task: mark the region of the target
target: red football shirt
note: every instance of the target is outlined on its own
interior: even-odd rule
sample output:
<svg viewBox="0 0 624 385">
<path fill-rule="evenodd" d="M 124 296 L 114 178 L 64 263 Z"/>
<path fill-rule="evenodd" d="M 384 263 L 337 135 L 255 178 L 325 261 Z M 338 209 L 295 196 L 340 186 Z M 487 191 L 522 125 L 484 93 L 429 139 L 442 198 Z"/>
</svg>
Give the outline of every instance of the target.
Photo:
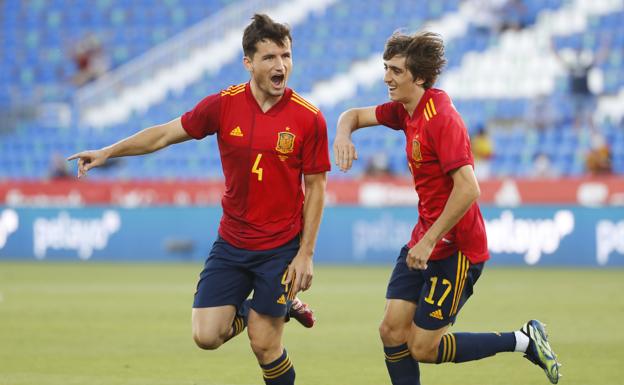
<svg viewBox="0 0 624 385">
<path fill-rule="evenodd" d="M 205 98 L 181 117 L 182 125 L 189 135 L 197 140 L 216 133 L 225 180 L 225 193 L 222 199 L 223 214 L 219 228 L 219 235 L 235 247 L 251 250 L 264 250 L 281 246 L 296 236 L 302 229 L 304 194 L 302 187 L 302 175 L 320 173 L 330 170 L 326 123 L 320 111 L 287 87 L 283 97 L 269 110 L 263 113 L 252 94 L 249 83 L 234 86 Z"/>
<path fill-rule="evenodd" d="M 406 136 L 406 149 L 409 167 L 412 173 L 416 191 L 419 197 L 418 209 L 419 219 L 413 230 L 408 247 L 412 247 L 420 240 L 442 212 L 453 188 L 453 181 L 448 172 L 466 165 L 474 166 L 469 137 L 463 121 L 445 92 L 438 89 L 429 89 L 425 91 L 411 118 L 401 103 L 389 102 L 376 107 L 376 118 L 382 124 L 396 130 L 403 130 Z M 475 202 L 459 221 L 436 245 L 429 259 L 436 260 L 447 258 L 459 250 L 467 256 L 472 263 L 478 263 L 489 259 L 485 226 L 479 207 Z"/>
</svg>

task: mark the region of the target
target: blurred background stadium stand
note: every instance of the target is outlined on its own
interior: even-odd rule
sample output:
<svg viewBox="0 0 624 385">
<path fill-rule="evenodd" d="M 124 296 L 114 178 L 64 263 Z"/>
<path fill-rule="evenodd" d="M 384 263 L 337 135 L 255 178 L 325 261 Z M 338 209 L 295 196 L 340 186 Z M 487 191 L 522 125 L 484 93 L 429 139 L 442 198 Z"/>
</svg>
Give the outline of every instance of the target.
<svg viewBox="0 0 624 385">
<path fill-rule="evenodd" d="M 272 9 L 293 25 L 295 67 L 289 84 L 324 109 L 331 137 L 340 111 L 353 106 L 378 104 L 386 99 L 380 55 L 385 39 L 398 27 L 411 32 L 428 26 L 446 38 L 448 67 L 437 85 L 449 92 L 473 135 L 482 127 L 492 143 L 487 177 L 540 177 L 535 160 L 546 161 L 555 176 L 579 176 L 588 173 L 588 155 L 603 144 L 608 148 L 611 166 L 597 172 L 624 174 L 624 130 L 622 120 L 624 100 L 624 11 L 621 1 L 604 0 L 590 1 L 469 1 L 409 2 L 408 7 L 398 0 L 366 3 L 354 0 L 324 1 L 312 7 L 288 6 L 290 2 L 221 0 L 206 2 L 183 0 L 122 2 L 114 0 L 88 2 L 4 0 L 0 14 L 3 38 L 0 105 L 3 117 L 0 153 L 0 179 L 39 179 L 48 177 L 53 156 L 105 145 L 140 129 L 178 117 L 209 93 L 248 80 L 240 63 L 240 31 L 254 9 Z M 209 140 L 176 146 L 153 156 L 124 161 L 91 177 L 95 179 L 188 179 L 219 178 L 221 174 L 216 142 Z M 408 172 L 401 150 L 403 138 L 383 130 L 365 130 L 356 137 L 362 159 L 351 174 L 332 173 L 332 177 L 351 178 L 365 173 L 367 165 L 381 150 L 389 155 L 379 161 L 398 176 Z M 564 56 L 575 62 L 577 49 L 588 62 L 590 93 L 582 102 L 588 104 L 587 119 L 578 118 Z M 80 59 L 104 67 L 78 81 Z M 94 57 L 81 59 L 80 54 Z"/>
<path fill-rule="evenodd" d="M 428 29 L 441 33 L 446 41 L 447 68 L 437 84 L 451 95 L 471 134 L 484 203 L 502 205 L 537 204 L 624 204 L 624 0 L 445 0 L 441 1 L 279 0 L 195 0 L 133 1 L 7 0 L 0 2 L 1 51 L 0 100 L 0 203 L 8 206 L 110 204 L 125 206 L 160 204 L 218 204 L 222 174 L 216 140 L 190 141 L 149 156 L 123 159 L 89 174 L 90 183 L 71 180 L 76 165 L 64 163 L 63 158 L 79 150 L 102 147 L 142 129 L 180 116 L 208 94 L 249 79 L 242 66 L 240 41 L 243 29 L 253 12 L 266 11 L 276 20 L 290 23 L 294 40 L 294 69 L 288 84 L 323 109 L 332 141 L 338 115 L 349 107 L 378 104 L 387 100 L 381 55 L 386 38 L 394 31 Z M 390 130 L 368 129 L 354 135 L 361 159 L 348 174 L 331 171 L 329 202 L 370 205 L 414 205 L 415 201 L 403 150 L 404 137 Z M 363 183 L 373 177 L 380 183 Z"/>
</svg>

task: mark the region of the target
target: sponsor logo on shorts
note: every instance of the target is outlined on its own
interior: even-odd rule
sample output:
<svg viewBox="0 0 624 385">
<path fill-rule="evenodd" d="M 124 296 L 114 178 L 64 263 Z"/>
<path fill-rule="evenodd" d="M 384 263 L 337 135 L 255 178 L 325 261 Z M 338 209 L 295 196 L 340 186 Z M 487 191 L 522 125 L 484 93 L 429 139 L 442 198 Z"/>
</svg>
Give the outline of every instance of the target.
<svg viewBox="0 0 624 385">
<path fill-rule="evenodd" d="M 441 309 L 437 309 L 429 314 L 430 317 L 435 318 L 440 320 L 444 320 Z"/>
</svg>

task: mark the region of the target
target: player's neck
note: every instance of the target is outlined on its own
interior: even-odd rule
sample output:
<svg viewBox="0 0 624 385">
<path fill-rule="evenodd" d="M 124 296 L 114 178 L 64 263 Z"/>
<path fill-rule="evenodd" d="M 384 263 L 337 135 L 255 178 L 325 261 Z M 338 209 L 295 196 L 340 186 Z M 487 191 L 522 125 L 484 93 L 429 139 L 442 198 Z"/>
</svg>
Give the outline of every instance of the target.
<svg viewBox="0 0 624 385">
<path fill-rule="evenodd" d="M 252 78 L 250 85 L 251 92 L 258 105 L 263 112 L 265 112 L 272 108 L 273 106 L 279 102 L 283 95 L 275 96 L 269 94 L 265 92 L 255 83 Z"/>
<path fill-rule="evenodd" d="M 415 110 L 423 96 L 426 90 L 420 87 L 417 87 L 413 94 L 411 98 L 405 102 L 401 103 L 403 104 L 406 111 L 410 117 L 410 118 L 414 115 Z"/>
</svg>

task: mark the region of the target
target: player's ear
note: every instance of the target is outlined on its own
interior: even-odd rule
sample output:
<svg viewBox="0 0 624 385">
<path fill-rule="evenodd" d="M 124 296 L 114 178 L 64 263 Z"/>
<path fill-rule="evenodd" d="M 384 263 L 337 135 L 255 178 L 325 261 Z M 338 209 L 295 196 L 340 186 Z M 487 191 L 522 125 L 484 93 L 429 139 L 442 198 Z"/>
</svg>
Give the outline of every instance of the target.
<svg viewBox="0 0 624 385">
<path fill-rule="evenodd" d="M 418 78 L 413 82 L 417 83 L 415 84 L 422 87 L 425 82 L 423 79 L 419 78 Z"/>
<path fill-rule="evenodd" d="M 244 56 L 243 59 L 243 64 L 245 68 L 248 72 L 252 72 L 252 59 L 247 56 Z"/>
</svg>

